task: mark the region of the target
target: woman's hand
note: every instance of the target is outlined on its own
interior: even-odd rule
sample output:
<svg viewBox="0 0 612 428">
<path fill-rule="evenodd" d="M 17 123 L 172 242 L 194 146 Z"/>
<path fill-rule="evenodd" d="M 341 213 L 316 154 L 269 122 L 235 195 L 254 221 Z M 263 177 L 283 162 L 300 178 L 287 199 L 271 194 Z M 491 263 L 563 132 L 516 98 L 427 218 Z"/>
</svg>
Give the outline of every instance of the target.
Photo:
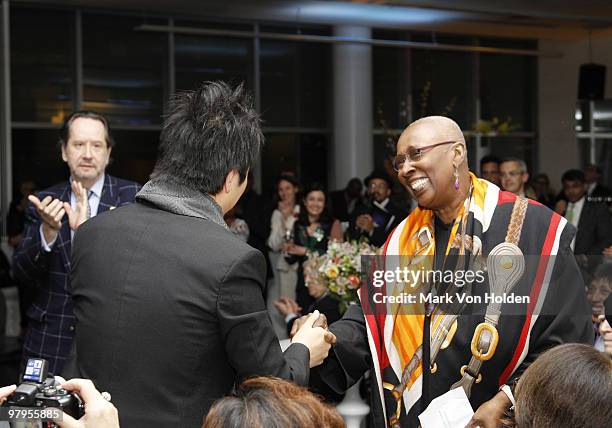
<svg viewBox="0 0 612 428">
<path fill-rule="evenodd" d="M 285 317 L 291 314 L 298 314 L 301 312 L 301 308 L 296 301 L 290 298 L 285 297 L 281 297 L 280 299 L 273 302 L 274 305 L 281 314 Z"/>
<path fill-rule="evenodd" d="M 286 249 L 284 249 L 285 252 L 290 255 L 303 256 L 307 255 L 306 254 L 307 250 L 305 247 L 296 245 L 292 243 L 287 245 Z"/>
<path fill-rule="evenodd" d="M 471 420 L 465 428 L 473 428 L 477 427 L 484 428 L 496 428 L 502 426 L 502 421 L 505 416 L 505 412 L 510 408 L 512 404 L 505 392 L 499 391 L 492 399 L 483 403 L 475 412 Z"/>
</svg>

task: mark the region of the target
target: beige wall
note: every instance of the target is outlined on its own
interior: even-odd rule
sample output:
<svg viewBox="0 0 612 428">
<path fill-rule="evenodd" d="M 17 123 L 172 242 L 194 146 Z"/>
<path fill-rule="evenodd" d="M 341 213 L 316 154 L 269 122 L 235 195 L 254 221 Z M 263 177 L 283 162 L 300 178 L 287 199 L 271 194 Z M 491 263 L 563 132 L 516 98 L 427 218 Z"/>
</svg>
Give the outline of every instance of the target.
<svg viewBox="0 0 612 428">
<path fill-rule="evenodd" d="M 538 98 L 538 108 L 539 166 L 540 171 L 548 173 L 554 188 L 560 189 L 560 178 L 563 172 L 571 168 L 579 167 L 578 147 L 575 135 L 575 105 L 577 97 L 579 70 L 580 65 L 589 62 L 589 44 L 588 35 L 579 40 L 565 41 L 540 40 L 539 49 L 543 51 L 562 53 L 562 58 L 540 58 L 538 68 L 539 89 Z M 592 35 L 592 62 L 607 65 L 605 97 L 612 98 L 612 34 Z"/>
</svg>

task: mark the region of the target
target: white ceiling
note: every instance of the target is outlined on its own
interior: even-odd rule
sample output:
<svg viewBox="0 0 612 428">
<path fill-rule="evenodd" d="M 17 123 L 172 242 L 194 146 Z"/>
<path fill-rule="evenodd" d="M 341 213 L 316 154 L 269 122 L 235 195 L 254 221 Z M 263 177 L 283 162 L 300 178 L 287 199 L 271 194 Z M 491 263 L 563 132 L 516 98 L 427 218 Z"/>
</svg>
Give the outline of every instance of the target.
<svg viewBox="0 0 612 428">
<path fill-rule="evenodd" d="M 246 1 L 224 0 L 30 0 L 28 2 L 50 3 L 89 8 L 134 11 L 144 16 L 157 13 L 191 17 L 198 16 L 215 17 L 221 19 L 291 22 L 297 24 L 315 23 L 332 25 L 339 24 L 366 25 L 381 28 L 398 28 L 476 34 L 541 38 L 587 38 L 589 31 L 602 32 L 612 31 L 612 0 L 585 0 L 575 1 L 553 0 L 381 0 L 254 0 Z M 21 0 L 12 0 L 13 5 Z"/>
</svg>

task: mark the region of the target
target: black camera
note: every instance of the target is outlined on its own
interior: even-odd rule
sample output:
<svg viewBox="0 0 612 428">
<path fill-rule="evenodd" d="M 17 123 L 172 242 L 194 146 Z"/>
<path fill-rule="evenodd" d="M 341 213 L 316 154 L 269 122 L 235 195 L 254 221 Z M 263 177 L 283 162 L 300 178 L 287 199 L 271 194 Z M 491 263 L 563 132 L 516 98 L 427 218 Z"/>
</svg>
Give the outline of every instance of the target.
<svg viewBox="0 0 612 428">
<path fill-rule="evenodd" d="M 20 421 L 27 421 L 30 427 L 37 419 L 42 422 L 39 426 L 52 427 L 57 426 L 49 421 L 42 424 L 43 419 L 50 419 L 50 414 L 54 417 L 61 416 L 60 410 L 78 420 L 84 413 L 84 406 L 80 397 L 61 388 L 53 376 L 48 376 L 48 362 L 43 359 L 29 359 L 20 385 L 1 407 L 9 407 L 8 413 L 11 426 L 18 426 Z M 57 414 L 53 414 L 52 410 L 46 411 L 41 410 L 50 408 L 57 409 Z"/>
</svg>

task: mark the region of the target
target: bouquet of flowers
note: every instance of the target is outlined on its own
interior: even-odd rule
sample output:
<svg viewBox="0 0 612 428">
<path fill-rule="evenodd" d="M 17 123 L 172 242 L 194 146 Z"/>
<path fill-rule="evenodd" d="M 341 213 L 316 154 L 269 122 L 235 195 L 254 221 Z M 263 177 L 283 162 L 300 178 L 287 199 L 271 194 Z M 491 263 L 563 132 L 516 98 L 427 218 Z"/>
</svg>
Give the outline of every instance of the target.
<svg viewBox="0 0 612 428">
<path fill-rule="evenodd" d="M 315 253 L 309 253 L 303 266 L 306 286 L 316 284 L 326 286 L 330 294 L 339 301 L 340 312 L 344 313 L 350 304 L 357 301 L 357 291 L 361 283 L 361 256 L 373 256 L 378 254 L 379 248 L 370 245 L 365 241 L 340 242 L 330 241 L 326 253 L 322 255 Z"/>
</svg>

